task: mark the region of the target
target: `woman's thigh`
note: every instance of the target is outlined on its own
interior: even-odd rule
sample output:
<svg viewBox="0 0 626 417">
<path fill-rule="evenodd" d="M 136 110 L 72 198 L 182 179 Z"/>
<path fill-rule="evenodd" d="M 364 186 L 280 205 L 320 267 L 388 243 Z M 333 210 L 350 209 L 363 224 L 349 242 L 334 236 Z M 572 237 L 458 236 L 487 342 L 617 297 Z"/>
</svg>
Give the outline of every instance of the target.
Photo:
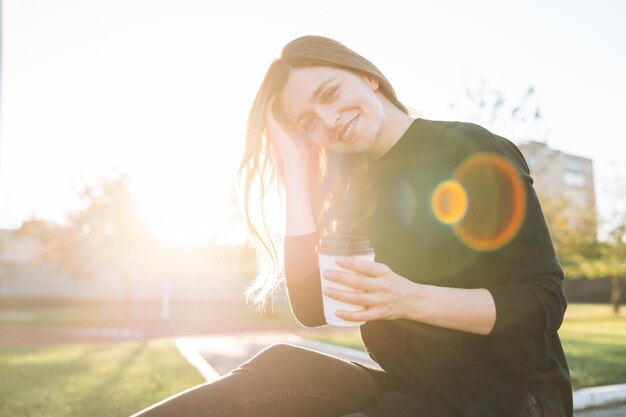
<svg viewBox="0 0 626 417">
<path fill-rule="evenodd" d="M 385 373 L 380 371 L 373 377 L 363 366 L 312 350 L 288 344 L 276 344 L 268 347 L 218 380 L 197 386 L 166 399 L 134 415 L 133 417 L 188 416 L 201 417 L 219 417 L 286 416 L 337 417 L 350 414 L 374 404 L 380 397 L 379 387 L 384 386 Z"/>
</svg>

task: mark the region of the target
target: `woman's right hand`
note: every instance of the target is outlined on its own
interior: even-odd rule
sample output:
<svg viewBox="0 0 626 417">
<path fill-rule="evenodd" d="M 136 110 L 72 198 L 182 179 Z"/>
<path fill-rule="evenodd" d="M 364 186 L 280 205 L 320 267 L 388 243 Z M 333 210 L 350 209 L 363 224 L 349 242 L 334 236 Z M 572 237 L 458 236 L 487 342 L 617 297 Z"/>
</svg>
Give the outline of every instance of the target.
<svg viewBox="0 0 626 417">
<path fill-rule="evenodd" d="M 274 97 L 269 101 L 265 127 L 267 140 L 272 141 L 276 150 L 279 159 L 277 168 L 282 175 L 285 187 L 286 207 L 286 218 L 285 235 L 290 236 L 297 236 L 315 232 L 316 226 L 312 211 L 310 196 L 310 179 L 314 177 L 316 158 L 312 157 L 316 145 L 303 133 L 289 122 L 277 106 Z"/>
<path fill-rule="evenodd" d="M 283 166 L 306 166 L 312 152 L 315 152 L 317 146 L 307 136 L 294 126 L 281 114 L 277 114 L 276 111 L 280 112 L 280 110 L 274 110 L 275 104 L 275 96 L 269 102 L 266 118 L 266 135 L 275 145 Z"/>
</svg>

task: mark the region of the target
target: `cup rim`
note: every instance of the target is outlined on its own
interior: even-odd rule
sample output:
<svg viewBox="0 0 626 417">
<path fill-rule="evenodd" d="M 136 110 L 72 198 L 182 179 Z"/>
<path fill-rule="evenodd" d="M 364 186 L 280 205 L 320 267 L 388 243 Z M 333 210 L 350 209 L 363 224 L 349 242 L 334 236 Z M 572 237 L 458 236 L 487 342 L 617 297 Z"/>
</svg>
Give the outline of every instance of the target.
<svg viewBox="0 0 626 417">
<path fill-rule="evenodd" d="M 318 251 L 321 253 L 354 255 L 355 254 L 370 254 L 374 252 L 374 250 L 371 245 L 371 241 L 367 237 L 356 235 L 341 235 L 339 236 L 333 236 L 321 238 L 318 245 Z"/>
</svg>

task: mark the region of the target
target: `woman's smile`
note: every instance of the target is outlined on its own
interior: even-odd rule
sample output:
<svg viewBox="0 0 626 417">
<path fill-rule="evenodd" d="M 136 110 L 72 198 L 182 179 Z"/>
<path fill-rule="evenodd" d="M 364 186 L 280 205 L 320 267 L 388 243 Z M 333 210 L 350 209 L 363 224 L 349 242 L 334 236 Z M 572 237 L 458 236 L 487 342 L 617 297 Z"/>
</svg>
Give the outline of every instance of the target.
<svg viewBox="0 0 626 417">
<path fill-rule="evenodd" d="M 340 141 L 344 143 L 350 143 L 355 135 L 357 120 L 358 122 L 359 115 L 357 115 L 341 130 L 340 135 Z"/>
</svg>

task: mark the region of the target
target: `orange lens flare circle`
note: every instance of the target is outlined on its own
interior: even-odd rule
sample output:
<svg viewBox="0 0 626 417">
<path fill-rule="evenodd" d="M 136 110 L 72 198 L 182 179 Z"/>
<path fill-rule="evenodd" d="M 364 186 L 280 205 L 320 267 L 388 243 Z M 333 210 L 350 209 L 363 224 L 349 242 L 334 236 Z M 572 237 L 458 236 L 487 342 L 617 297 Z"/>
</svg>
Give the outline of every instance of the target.
<svg viewBox="0 0 626 417">
<path fill-rule="evenodd" d="M 499 249 L 508 243 L 515 237 L 524 221 L 526 212 L 527 194 L 520 174 L 509 161 L 500 155 L 493 153 L 481 153 L 472 156 L 467 159 L 459 166 L 454 175 L 455 180 L 467 194 L 468 203 L 467 212 L 463 219 L 454 225 L 454 231 L 458 238 L 467 245 L 477 250 L 484 251 L 491 251 Z"/>
<path fill-rule="evenodd" d="M 468 204 L 468 198 L 466 193 L 462 186 L 456 181 L 450 180 L 442 183 L 437 187 L 433 194 L 431 201 L 433 211 L 438 220 L 445 224 L 453 225 L 459 222 L 464 216 L 467 210 Z"/>
</svg>

